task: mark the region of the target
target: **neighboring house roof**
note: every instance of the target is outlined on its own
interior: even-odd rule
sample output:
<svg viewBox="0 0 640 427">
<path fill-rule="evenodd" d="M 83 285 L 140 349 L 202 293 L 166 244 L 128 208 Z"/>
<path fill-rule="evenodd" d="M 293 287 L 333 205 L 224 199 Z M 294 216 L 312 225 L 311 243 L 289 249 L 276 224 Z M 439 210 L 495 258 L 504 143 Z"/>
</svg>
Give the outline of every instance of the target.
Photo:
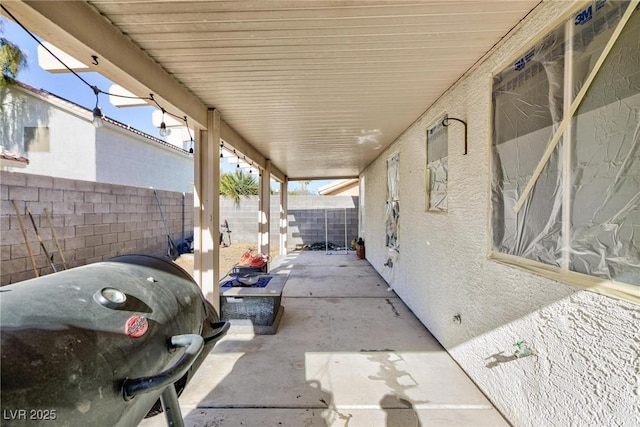
<svg viewBox="0 0 640 427">
<path fill-rule="evenodd" d="M 351 179 L 346 179 L 342 180 L 334 181 L 326 185 L 319 187 L 318 190 L 319 195 L 335 195 L 339 194 L 344 191 L 352 188 L 358 184 L 359 180 L 360 179 L 355 178 Z"/>
<path fill-rule="evenodd" d="M 22 168 L 26 167 L 29 163 L 28 158 L 19 155 L 15 153 L 2 148 L 0 155 L 0 166 L 5 167 L 15 167 Z"/>
<path fill-rule="evenodd" d="M 43 89 L 37 89 L 22 82 L 16 81 L 16 85 L 25 90 L 39 96 L 52 104 L 66 108 L 81 114 L 82 115 L 87 115 L 91 118 L 93 114 L 92 110 L 86 108 L 74 102 L 61 97 Z M 155 137 L 109 117 L 105 116 L 102 118 L 106 122 L 132 133 L 182 153 L 188 153 L 187 151 L 181 148 Z"/>
</svg>

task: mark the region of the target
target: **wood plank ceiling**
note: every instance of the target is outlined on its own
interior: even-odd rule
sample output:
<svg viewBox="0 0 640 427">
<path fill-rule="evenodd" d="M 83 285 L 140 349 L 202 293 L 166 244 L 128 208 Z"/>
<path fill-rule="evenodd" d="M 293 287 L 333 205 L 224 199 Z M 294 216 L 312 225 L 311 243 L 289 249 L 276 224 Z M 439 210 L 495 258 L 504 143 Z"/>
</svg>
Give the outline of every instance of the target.
<svg viewBox="0 0 640 427">
<path fill-rule="evenodd" d="M 502 1 L 445 0 L 411 1 L 375 0 L 349 1 L 327 0 L 163 1 L 127 1 L 95 0 L 88 3 L 207 105 L 219 109 L 224 120 L 291 179 L 350 177 L 356 176 L 533 8 L 540 0 Z"/>
</svg>

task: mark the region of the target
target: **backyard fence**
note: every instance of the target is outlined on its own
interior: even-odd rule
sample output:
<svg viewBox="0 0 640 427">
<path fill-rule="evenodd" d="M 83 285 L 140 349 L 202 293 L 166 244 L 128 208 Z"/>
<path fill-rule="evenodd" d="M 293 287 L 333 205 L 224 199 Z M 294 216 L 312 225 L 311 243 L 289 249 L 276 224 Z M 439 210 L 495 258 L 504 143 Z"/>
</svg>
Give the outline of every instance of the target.
<svg viewBox="0 0 640 427">
<path fill-rule="evenodd" d="M 35 277 L 34 262 L 39 275 L 50 274 L 55 266 L 58 270 L 63 268 L 63 256 L 68 268 L 104 260 L 118 255 L 131 253 L 162 254 L 167 252 L 167 238 L 153 189 L 66 179 L 2 171 L 0 175 L 1 201 L 1 285 L 13 283 Z M 193 195 L 189 194 L 157 190 L 157 195 L 173 241 L 177 244 L 193 234 Z M 21 217 L 28 244 L 25 241 L 14 207 L 14 200 Z M 35 225 L 42 240 L 40 244 L 33 225 L 26 213 L 27 207 L 32 214 Z M 51 227 L 44 210 L 50 214 Z M 53 259 L 47 259 L 45 249 Z M 29 252 L 29 248 L 33 254 L 33 264 Z"/>
<path fill-rule="evenodd" d="M 1 255 L 0 284 L 5 285 L 35 277 L 35 270 L 40 276 L 64 268 L 63 258 L 68 268 L 105 260 L 122 254 L 139 253 L 162 255 L 167 252 L 167 237 L 153 189 L 66 179 L 14 172 L 0 171 L 1 207 L 0 217 Z M 357 236 L 358 222 L 358 198 L 351 196 L 289 196 L 287 249 L 291 249 L 326 241 L 342 246 Z M 255 196 L 243 197 L 238 203 L 221 195 L 220 200 L 220 218 L 229 222 L 231 244 L 257 244 L 259 198 Z M 193 194 L 158 190 L 158 199 L 172 239 L 176 244 L 193 235 Z M 279 246 L 280 223 L 279 218 L 279 195 L 272 195 L 271 214 L 270 245 Z M 28 245 L 26 244 L 13 204 L 14 200 L 22 219 Z M 42 245 L 26 212 L 27 207 L 32 214 Z M 45 213 L 50 213 L 51 226 Z M 33 263 L 29 253 L 29 248 L 33 254 Z"/>
</svg>

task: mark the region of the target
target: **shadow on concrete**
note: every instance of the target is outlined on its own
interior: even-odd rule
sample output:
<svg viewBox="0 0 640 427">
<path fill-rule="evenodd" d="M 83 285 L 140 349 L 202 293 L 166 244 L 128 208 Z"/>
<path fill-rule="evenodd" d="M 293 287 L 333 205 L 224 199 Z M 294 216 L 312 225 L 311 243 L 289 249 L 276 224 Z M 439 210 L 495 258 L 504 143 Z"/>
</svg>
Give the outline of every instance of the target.
<svg viewBox="0 0 640 427">
<path fill-rule="evenodd" d="M 272 269 L 272 274 L 289 274 L 283 293 L 282 305 L 287 309 L 276 335 L 256 335 L 231 333 L 217 344 L 179 400 L 188 426 L 323 427 L 330 426 L 351 427 L 363 425 L 382 426 L 462 425 L 493 426 L 506 425 L 498 413 L 441 346 L 416 318 L 366 261 L 351 257 L 327 256 L 323 253 L 301 252 L 287 257 Z"/>
</svg>

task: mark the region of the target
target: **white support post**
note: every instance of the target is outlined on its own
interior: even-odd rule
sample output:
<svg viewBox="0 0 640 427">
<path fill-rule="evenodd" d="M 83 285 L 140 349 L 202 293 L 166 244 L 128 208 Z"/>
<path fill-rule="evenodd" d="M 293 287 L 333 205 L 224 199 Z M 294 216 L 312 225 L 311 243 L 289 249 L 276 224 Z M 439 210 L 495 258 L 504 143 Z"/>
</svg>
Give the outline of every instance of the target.
<svg viewBox="0 0 640 427">
<path fill-rule="evenodd" d="M 327 209 L 325 208 L 325 250 L 325 254 L 328 254 L 328 220 Z"/>
<path fill-rule="evenodd" d="M 265 162 L 265 168 L 263 169 L 260 181 L 260 198 L 259 221 L 259 249 L 261 253 L 268 255 L 270 254 L 270 228 L 270 188 L 271 164 L 268 158 Z"/>
<path fill-rule="evenodd" d="M 280 241 L 279 254 L 287 256 L 287 247 L 288 225 L 288 178 L 284 178 L 286 179 L 280 183 Z"/>
<path fill-rule="evenodd" d="M 194 267 L 193 278 L 202 290 L 201 263 L 202 243 L 202 228 L 203 192 L 202 165 L 204 161 L 202 158 L 206 153 L 206 148 L 202 141 L 206 141 L 206 131 L 194 131 L 194 178 L 193 201 L 193 216 L 194 234 L 193 238 L 194 256 Z"/>
<path fill-rule="evenodd" d="M 347 227 L 347 210 L 348 209 L 344 208 L 344 233 L 345 231 L 344 238 L 344 252 L 346 253 L 348 250 L 348 246 Z"/>
<path fill-rule="evenodd" d="M 194 182 L 195 186 L 194 197 L 194 278 L 200 287 L 207 300 L 211 302 L 219 313 L 220 308 L 219 299 L 219 221 L 219 183 L 220 175 L 219 152 L 220 130 L 220 114 L 215 110 L 209 110 L 207 116 L 207 131 L 202 131 L 196 141 L 196 149 L 194 155 L 195 173 Z"/>
</svg>

